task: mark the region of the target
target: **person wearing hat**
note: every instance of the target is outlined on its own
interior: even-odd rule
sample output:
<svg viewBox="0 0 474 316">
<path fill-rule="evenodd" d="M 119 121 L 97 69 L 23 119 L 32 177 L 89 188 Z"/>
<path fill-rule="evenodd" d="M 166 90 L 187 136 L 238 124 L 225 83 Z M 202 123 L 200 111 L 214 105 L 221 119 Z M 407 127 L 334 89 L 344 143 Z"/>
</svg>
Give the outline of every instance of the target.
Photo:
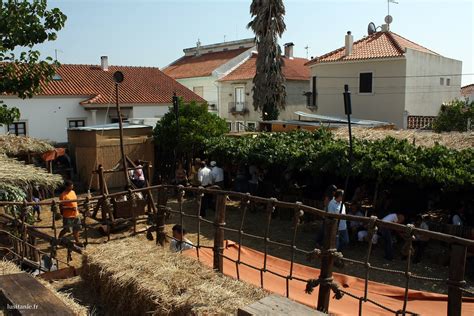
<svg viewBox="0 0 474 316">
<path fill-rule="evenodd" d="M 212 161 L 210 162 L 211 170 L 211 176 L 213 184 L 219 186 L 219 188 L 223 189 L 224 187 L 224 172 L 222 168 L 218 167 L 216 161 Z"/>
</svg>

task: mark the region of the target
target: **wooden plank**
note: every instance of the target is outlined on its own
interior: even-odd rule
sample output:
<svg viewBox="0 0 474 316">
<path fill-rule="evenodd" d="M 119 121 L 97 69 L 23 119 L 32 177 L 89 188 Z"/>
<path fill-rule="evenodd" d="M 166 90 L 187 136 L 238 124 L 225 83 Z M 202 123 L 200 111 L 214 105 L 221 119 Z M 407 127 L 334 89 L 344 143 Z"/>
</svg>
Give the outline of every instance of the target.
<svg viewBox="0 0 474 316">
<path fill-rule="evenodd" d="M 325 314 L 309 307 L 301 304 L 282 296 L 273 294 L 262 299 L 248 306 L 239 309 L 237 313 L 238 316 L 266 315 L 279 316 L 296 315 L 300 316 L 313 315 L 311 316 L 317 315 L 321 316 Z"/>
<path fill-rule="evenodd" d="M 0 306 L 4 306 L 7 311 L 14 315 L 72 315 L 73 311 L 62 302 L 53 292 L 48 289 L 36 279 L 27 273 L 19 273 L 0 276 Z"/>
</svg>

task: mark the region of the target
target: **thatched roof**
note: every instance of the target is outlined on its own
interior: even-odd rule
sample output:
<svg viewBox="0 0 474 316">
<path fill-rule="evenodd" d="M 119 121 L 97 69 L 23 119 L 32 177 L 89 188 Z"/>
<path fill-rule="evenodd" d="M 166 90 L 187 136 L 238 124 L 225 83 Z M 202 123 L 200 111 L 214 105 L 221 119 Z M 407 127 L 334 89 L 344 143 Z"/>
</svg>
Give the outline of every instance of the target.
<svg viewBox="0 0 474 316">
<path fill-rule="evenodd" d="M 29 153 L 38 153 L 40 154 L 54 149 L 54 147 L 49 143 L 45 141 L 29 137 L 12 135 L 0 135 L 0 153 L 4 153 L 10 156 L 14 156 L 23 155 Z"/>
<path fill-rule="evenodd" d="M 437 143 L 446 147 L 459 150 L 474 147 L 474 132 L 466 132 L 462 133 L 458 132 L 440 133 L 436 133 L 428 131 L 412 130 L 388 130 L 356 127 L 352 127 L 352 133 L 353 137 L 368 140 L 375 140 L 382 139 L 389 136 L 399 139 L 405 139 L 418 146 L 428 147 L 432 147 Z M 336 138 L 344 139 L 348 139 L 348 128 L 339 128 L 332 131 Z"/>
<path fill-rule="evenodd" d="M 22 188 L 38 186 L 45 188 L 56 188 L 62 184 L 62 176 L 48 173 L 45 169 L 36 167 L 32 165 L 28 165 L 15 159 L 10 158 L 3 154 L 0 154 L 0 185 L 3 184 L 11 185 Z"/>
<path fill-rule="evenodd" d="M 68 307 L 73 311 L 74 315 L 83 315 L 85 316 L 89 314 L 87 308 L 79 304 L 72 298 L 70 294 L 59 292 L 54 289 L 51 284 L 41 279 L 38 279 L 42 284 L 50 290 Z M 23 272 L 14 263 L 6 260 L 0 260 L 0 275 L 14 274 Z M 0 315 L 2 315 L 2 312 L 0 308 Z"/>
</svg>

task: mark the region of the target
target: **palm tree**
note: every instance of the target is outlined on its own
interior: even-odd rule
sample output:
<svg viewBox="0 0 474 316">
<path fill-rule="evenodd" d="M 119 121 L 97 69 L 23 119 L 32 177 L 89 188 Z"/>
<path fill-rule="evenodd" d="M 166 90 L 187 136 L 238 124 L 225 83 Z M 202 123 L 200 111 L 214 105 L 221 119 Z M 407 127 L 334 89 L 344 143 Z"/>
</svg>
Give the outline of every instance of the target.
<svg viewBox="0 0 474 316">
<path fill-rule="evenodd" d="M 279 109 L 284 109 L 286 92 L 285 85 L 285 79 L 282 70 L 284 62 L 281 56 L 281 49 L 278 43 L 278 39 L 286 29 L 284 21 L 285 8 L 282 0 L 253 0 L 250 8 L 250 12 L 253 19 L 247 27 L 252 29 L 255 33 L 258 53 L 256 63 L 256 74 L 253 80 L 253 99 L 255 110 L 261 110 L 263 120 L 273 120 L 278 118 L 279 113 Z"/>
</svg>

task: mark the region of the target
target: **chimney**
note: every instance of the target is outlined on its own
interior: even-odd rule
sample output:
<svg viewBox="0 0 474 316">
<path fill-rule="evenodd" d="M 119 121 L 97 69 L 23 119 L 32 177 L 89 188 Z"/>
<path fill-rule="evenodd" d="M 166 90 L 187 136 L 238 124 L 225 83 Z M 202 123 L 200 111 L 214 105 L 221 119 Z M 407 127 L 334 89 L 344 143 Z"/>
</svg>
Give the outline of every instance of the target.
<svg viewBox="0 0 474 316">
<path fill-rule="evenodd" d="M 101 56 L 101 69 L 104 71 L 108 71 L 108 56 Z"/>
<path fill-rule="evenodd" d="M 286 58 L 293 59 L 293 51 L 294 43 L 290 42 L 285 44 L 284 45 L 284 53 Z"/>
<path fill-rule="evenodd" d="M 351 35 L 351 31 L 348 31 L 346 36 L 345 37 L 345 56 L 349 56 L 352 52 L 353 46 L 353 36 Z"/>
</svg>

